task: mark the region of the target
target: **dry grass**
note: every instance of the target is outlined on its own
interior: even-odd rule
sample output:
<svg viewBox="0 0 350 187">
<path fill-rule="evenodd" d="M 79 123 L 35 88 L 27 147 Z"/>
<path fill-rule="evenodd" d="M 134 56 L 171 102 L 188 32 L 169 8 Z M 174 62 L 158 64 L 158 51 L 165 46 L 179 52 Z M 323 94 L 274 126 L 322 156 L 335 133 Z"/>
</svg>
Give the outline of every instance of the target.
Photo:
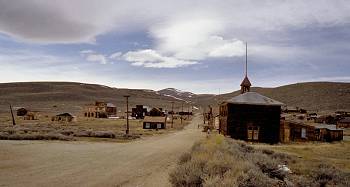
<svg viewBox="0 0 350 187">
<path fill-rule="evenodd" d="M 65 137 L 70 137 L 69 140 L 108 141 L 114 141 L 127 140 L 127 141 L 139 138 L 143 136 L 150 136 L 167 133 L 181 129 L 189 123 L 189 121 L 185 121 L 181 126 L 180 120 L 174 120 L 174 128 L 170 129 L 170 123 L 168 123 L 168 129 L 162 130 L 150 130 L 142 128 L 143 120 L 129 120 L 130 135 L 126 136 L 125 134 L 126 126 L 126 119 L 102 119 L 92 118 L 78 117 L 76 121 L 69 123 L 52 122 L 49 116 L 41 115 L 39 120 L 24 120 L 20 117 L 16 117 L 17 126 L 13 126 L 9 116 L 2 115 L 0 118 L 0 132 L 2 136 L 0 138 L 5 139 L 20 139 L 18 140 L 26 139 L 30 140 L 39 139 L 65 139 Z M 62 138 L 53 138 L 53 134 Z"/>
<path fill-rule="evenodd" d="M 350 172 L 350 141 L 340 141 L 342 142 L 326 143 L 305 143 L 287 144 L 275 145 L 257 144 L 253 147 L 267 149 L 295 156 L 296 162 L 291 164 L 290 166 L 294 172 L 305 175 L 311 175 L 313 168 L 317 168 L 321 164 L 325 164 L 334 166 L 346 172 Z"/>
<path fill-rule="evenodd" d="M 279 165 L 284 164 L 292 167 L 292 171 L 294 171 L 294 166 L 300 165 L 300 158 L 294 154 L 289 154 L 271 149 L 268 145 L 258 146 L 251 146 L 241 141 L 237 141 L 218 135 L 213 135 L 206 140 L 195 144 L 190 152 L 181 156 L 178 167 L 174 171 L 170 173 L 170 181 L 173 186 L 257 186 L 261 187 L 280 186 L 345 186 L 349 185 L 349 173 L 343 170 L 338 169 L 330 164 L 316 164 L 310 168 L 310 174 L 295 172 L 292 174 L 279 168 Z"/>
</svg>

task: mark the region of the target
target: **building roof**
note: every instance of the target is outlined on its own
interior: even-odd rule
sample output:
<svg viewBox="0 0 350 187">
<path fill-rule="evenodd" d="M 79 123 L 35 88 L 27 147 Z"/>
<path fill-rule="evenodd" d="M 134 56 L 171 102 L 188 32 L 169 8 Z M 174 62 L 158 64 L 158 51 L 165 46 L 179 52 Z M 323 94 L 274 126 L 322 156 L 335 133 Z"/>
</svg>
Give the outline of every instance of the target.
<svg viewBox="0 0 350 187">
<path fill-rule="evenodd" d="M 285 104 L 267 97 L 255 92 L 247 92 L 242 94 L 241 94 L 226 101 L 227 103 L 238 104 L 258 105 L 271 105 L 280 106 Z"/>
<path fill-rule="evenodd" d="M 61 113 L 63 114 L 59 114 L 55 116 L 69 116 L 73 117 L 74 116 L 69 113 Z"/>
<path fill-rule="evenodd" d="M 336 125 L 322 124 L 319 124 L 315 125 L 315 128 L 317 129 L 321 129 L 336 130 L 340 130 L 342 129 L 338 129 L 336 126 Z"/>
<path fill-rule="evenodd" d="M 115 105 L 111 103 L 107 103 L 107 107 L 117 107 Z"/>
<path fill-rule="evenodd" d="M 245 76 L 245 77 L 240 85 L 241 86 L 251 86 L 251 82 L 249 80 L 247 76 Z"/>
<path fill-rule="evenodd" d="M 338 121 L 341 123 L 350 123 L 350 117 L 346 117 L 340 120 Z"/>
<path fill-rule="evenodd" d="M 165 123 L 166 121 L 166 116 L 145 116 L 143 121 L 146 122 L 152 122 Z"/>
</svg>

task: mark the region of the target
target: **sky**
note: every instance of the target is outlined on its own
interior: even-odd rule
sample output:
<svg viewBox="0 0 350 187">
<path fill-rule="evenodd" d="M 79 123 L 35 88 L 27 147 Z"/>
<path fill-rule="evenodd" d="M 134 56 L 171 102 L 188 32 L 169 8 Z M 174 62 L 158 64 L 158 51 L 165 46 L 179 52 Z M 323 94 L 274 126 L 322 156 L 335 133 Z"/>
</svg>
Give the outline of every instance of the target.
<svg viewBox="0 0 350 187">
<path fill-rule="evenodd" d="M 254 87 L 275 87 L 300 82 L 321 81 L 350 82 L 350 1 L 346 0 L 216 0 L 137 0 L 61 0 L 57 1 L 37 0 L 0 0 L 0 82 L 57 81 L 68 81 L 100 84 L 120 88 L 151 89 L 156 90 L 171 87 L 196 93 L 227 93 L 238 89 L 245 73 L 245 43 L 248 43 L 248 76 Z"/>
</svg>

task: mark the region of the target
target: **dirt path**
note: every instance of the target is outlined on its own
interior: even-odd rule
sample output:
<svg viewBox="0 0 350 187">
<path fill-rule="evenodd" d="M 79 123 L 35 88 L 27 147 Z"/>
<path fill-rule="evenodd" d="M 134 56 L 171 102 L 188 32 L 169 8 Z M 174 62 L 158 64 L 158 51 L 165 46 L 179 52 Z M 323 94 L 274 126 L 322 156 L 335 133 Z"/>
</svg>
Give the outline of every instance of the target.
<svg viewBox="0 0 350 187">
<path fill-rule="evenodd" d="M 179 156 L 190 149 L 194 142 L 206 136 L 196 127 L 201 121 L 197 115 L 193 120 L 191 124 L 186 127 L 185 130 L 170 134 L 147 138 L 148 139 L 127 143 L 103 143 L 81 142 L 59 142 L 37 141 L 0 141 L 0 186 L 170 186 L 168 179 L 168 172 L 174 167 Z"/>
</svg>

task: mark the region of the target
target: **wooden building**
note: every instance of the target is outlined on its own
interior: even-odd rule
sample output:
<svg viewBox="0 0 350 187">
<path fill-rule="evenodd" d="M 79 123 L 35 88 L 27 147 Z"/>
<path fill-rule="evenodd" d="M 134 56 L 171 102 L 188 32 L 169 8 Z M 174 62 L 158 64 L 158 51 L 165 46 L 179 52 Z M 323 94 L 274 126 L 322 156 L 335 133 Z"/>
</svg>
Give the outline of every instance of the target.
<svg viewBox="0 0 350 187">
<path fill-rule="evenodd" d="M 116 117 L 117 113 L 117 109 L 115 105 L 111 103 L 96 101 L 94 102 L 96 103 L 87 105 L 86 106 L 84 110 L 84 116 L 86 117 L 101 118 Z"/>
<path fill-rule="evenodd" d="M 337 120 L 337 128 L 350 128 L 350 117 L 346 117 L 342 119 L 341 118 L 338 122 Z"/>
<path fill-rule="evenodd" d="M 143 129 L 165 129 L 166 127 L 166 121 L 167 117 L 165 116 L 145 116 L 143 122 Z"/>
<path fill-rule="evenodd" d="M 327 141 L 325 142 L 339 141 L 343 140 L 343 130 L 336 127 L 336 125 L 322 124 L 317 124 L 316 126 L 315 124 L 316 135 L 318 135 L 318 141 Z"/>
<path fill-rule="evenodd" d="M 63 122 L 72 122 L 74 118 L 74 116 L 69 113 L 61 113 L 63 114 L 59 114 L 57 115 L 52 117 L 52 121 Z"/>
<path fill-rule="evenodd" d="M 165 114 L 162 110 L 162 108 L 152 108 L 149 112 L 149 114 L 147 115 L 152 116 L 165 116 Z"/>
<path fill-rule="evenodd" d="M 230 136 L 233 138 L 248 141 L 271 143 L 275 143 L 279 142 L 280 119 L 281 109 L 282 103 L 269 98 L 262 95 L 258 93 L 252 92 L 246 92 L 229 100 L 228 100 L 220 105 L 220 110 L 219 129 L 220 133 Z"/>
<path fill-rule="evenodd" d="M 246 46 L 246 57 L 245 76 L 241 84 L 241 94 L 228 100 L 220 105 L 219 114 L 219 131 L 220 133 L 231 137 L 237 139 L 248 141 L 270 143 L 279 143 L 280 123 L 281 107 L 283 103 L 279 102 L 255 92 L 250 92 L 251 83 L 247 75 L 247 44 Z"/>
<path fill-rule="evenodd" d="M 28 110 L 23 107 L 21 107 L 16 110 L 17 116 L 25 116 L 28 112 Z"/>
<path fill-rule="evenodd" d="M 38 118 L 38 113 L 34 111 L 28 111 L 23 117 L 24 120 L 37 120 Z"/>
<path fill-rule="evenodd" d="M 323 116 L 319 116 L 313 121 L 316 123 L 331 124 L 336 124 L 337 120 L 336 116 L 330 115 L 321 115 Z"/>
<path fill-rule="evenodd" d="M 147 113 L 147 108 L 143 108 L 145 107 L 142 105 L 136 105 L 136 107 L 134 108 L 132 108 L 132 112 L 131 116 L 137 119 L 144 119 L 144 117 Z"/>
<path fill-rule="evenodd" d="M 284 143 L 295 142 L 318 141 L 322 141 L 326 142 L 337 141 L 343 140 L 343 130 L 342 130 L 338 128 L 334 125 L 322 124 L 306 124 L 302 122 L 293 121 L 289 120 L 281 120 L 280 135 L 280 141 Z"/>
</svg>

